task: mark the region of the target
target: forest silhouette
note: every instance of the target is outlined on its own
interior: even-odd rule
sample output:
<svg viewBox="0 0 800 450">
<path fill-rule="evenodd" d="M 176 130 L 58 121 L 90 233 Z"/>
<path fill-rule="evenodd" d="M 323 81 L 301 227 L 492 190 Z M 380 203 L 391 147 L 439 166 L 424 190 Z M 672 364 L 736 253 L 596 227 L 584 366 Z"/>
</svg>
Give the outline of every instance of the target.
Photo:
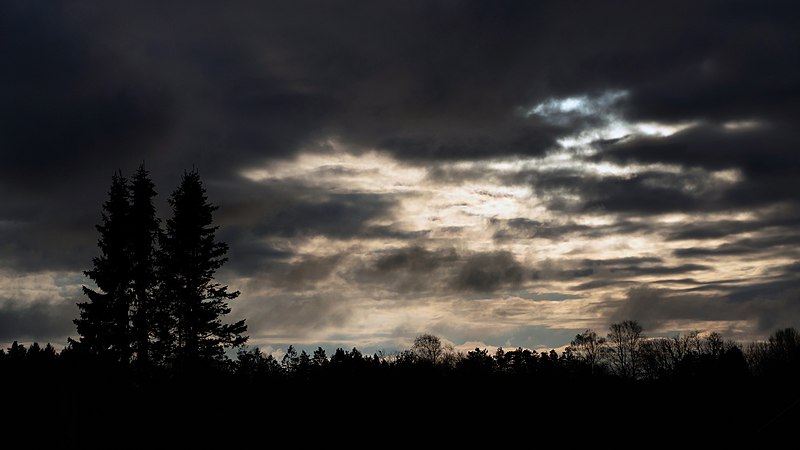
<svg viewBox="0 0 800 450">
<path fill-rule="evenodd" d="M 216 240 L 212 206 L 196 169 L 185 173 L 169 200 L 173 213 L 162 228 L 154 206 L 155 188 L 143 164 L 130 179 L 115 173 L 97 230 L 99 254 L 85 273 L 95 286 L 84 288 L 85 300 L 75 321 L 79 337 L 59 351 L 52 345 L 14 343 L 0 352 L 0 381 L 4 387 L 3 410 L 18 430 L 25 430 L 32 446 L 164 447 L 196 443 L 224 445 L 237 428 L 266 426 L 274 432 L 299 427 L 312 430 L 302 441 L 308 444 L 342 430 L 376 430 L 410 443 L 420 428 L 433 427 L 445 443 L 453 432 L 466 442 L 500 444 L 491 427 L 528 434 L 555 433 L 566 443 L 581 438 L 597 442 L 610 434 L 665 433 L 673 437 L 701 435 L 720 442 L 742 435 L 777 435 L 791 432 L 800 412 L 800 333 L 794 328 L 777 329 L 767 340 L 747 344 L 728 340 L 718 333 L 691 332 L 671 337 L 648 337 L 636 319 L 611 324 L 606 332 L 586 329 L 562 350 L 538 351 L 526 348 L 458 351 L 433 334 L 419 334 L 410 348 L 397 352 L 365 354 L 357 349 L 307 350 L 289 346 L 279 358 L 247 345 L 245 320 L 229 322 L 230 304 L 240 294 L 215 281 L 214 274 L 226 261 L 227 244 Z M 446 431 L 453 424 L 464 429 Z"/>
</svg>

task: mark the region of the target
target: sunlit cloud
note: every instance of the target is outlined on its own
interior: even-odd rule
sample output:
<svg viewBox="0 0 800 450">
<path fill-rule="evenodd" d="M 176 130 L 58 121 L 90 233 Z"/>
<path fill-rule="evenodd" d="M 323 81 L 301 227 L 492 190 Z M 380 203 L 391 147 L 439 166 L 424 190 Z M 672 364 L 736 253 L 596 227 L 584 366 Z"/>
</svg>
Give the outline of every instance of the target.
<svg viewBox="0 0 800 450">
<path fill-rule="evenodd" d="M 28 303 L 43 301 L 59 303 L 67 299 L 72 300 L 77 296 L 82 285 L 92 285 L 83 277 L 72 272 L 55 272 L 51 271 L 31 273 L 18 273 L 0 270 L 0 299 L 14 300 L 15 302 Z"/>
<path fill-rule="evenodd" d="M 628 96 L 628 91 L 610 91 L 594 97 L 588 95 L 582 96 L 550 99 L 535 106 L 526 113 L 529 116 L 539 116 L 548 121 L 559 124 L 565 124 L 578 118 L 583 119 L 591 118 L 596 121 L 593 125 L 581 128 L 577 133 L 558 139 L 558 143 L 564 148 L 573 148 L 587 145 L 593 142 L 618 139 L 633 135 L 652 136 L 668 136 L 695 125 L 694 122 L 673 123 L 669 124 L 653 122 L 632 122 L 624 119 L 620 106 Z M 750 122 L 737 123 L 730 126 L 747 126 Z"/>
<path fill-rule="evenodd" d="M 724 123 L 723 126 L 725 129 L 734 131 L 741 130 L 751 130 L 763 126 L 763 123 L 757 120 L 743 120 L 741 121 L 729 121 Z"/>
<path fill-rule="evenodd" d="M 591 96 L 587 95 L 561 98 L 552 98 L 536 105 L 527 112 L 527 116 L 538 115 L 556 123 L 561 123 L 569 121 L 569 116 L 588 117 L 608 114 L 618 102 L 625 99 L 629 94 L 626 90 L 612 90 L 596 96 Z"/>
<path fill-rule="evenodd" d="M 316 326 L 301 329 L 281 320 L 282 314 L 272 308 L 266 334 L 253 333 L 255 341 L 271 345 L 282 341 L 302 344 L 357 345 L 395 349 L 407 344 L 409 335 L 427 332 L 452 333 L 455 326 L 462 337 L 501 346 L 520 330 L 533 326 L 556 330 L 602 328 L 607 317 L 599 306 L 625 297 L 630 288 L 640 285 L 692 288 L 702 283 L 721 286 L 706 290 L 707 294 L 722 295 L 730 289 L 765 277 L 764 269 L 742 260 L 724 259 L 712 267 L 687 265 L 672 253 L 694 242 L 666 240 L 660 234 L 694 221 L 745 221 L 755 218 L 751 211 L 672 213 L 626 219 L 631 232 L 615 232 L 620 217 L 600 210 L 567 217 L 549 207 L 547 193 L 537 191 L 527 180 L 567 172 L 597 179 L 634 179 L 641 174 L 662 174 L 664 178 L 645 178 L 643 185 L 655 189 L 675 189 L 695 196 L 707 191 L 723 190 L 742 181 L 741 171 L 730 169 L 692 173 L 677 164 L 623 164 L 591 159 L 596 150 L 581 143 L 539 156 L 441 162 L 426 168 L 399 160 L 382 151 L 356 152 L 338 143 L 335 152 L 307 153 L 241 172 L 244 179 L 254 183 L 295 183 L 341 193 L 353 192 L 392 196 L 396 203 L 390 216 L 377 223 L 408 232 L 421 232 L 410 242 L 406 239 L 371 240 L 317 236 L 291 241 L 292 256 L 286 263 L 298 264 L 311 254 L 319 257 L 344 255 L 319 287 L 306 292 L 313 297 L 286 296 L 294 287 L 263 281 L 246 283 L 241 308 L 242 314 L 258 303 L 280 300 L 289 311 L 305 311 L 309 304 L 334 305 L 345 320 L 317 322 L 313 315 L 302 313 L 305 321 Z M 447 277 L 454 277 L 464 255 L 505 250 L 523 270 L 516 286 L 483 293 L 448 291 Z M 376 255 L 403 254 L 410 244 L 432 251 L 458 251 L 443 267 L 416 274 L 395 273 L 373 285 L 351 274 L 376 263 Z M 614 124 L 618 132 L 665 136 L 690 126 L 629 125 Z M 496 238 L 506 222 L 526 220 L 526 227 L 575 230 L 562 238 L 530 229 L 506 232 L 507 239 Z M 633 260 L 638 259 L 659 263 L 605 268 L 602 264 L 587 270 L 581 260 Z M 592 109 L 575 99 L 548 108 L 589 114 Z M 558 192 L 561 201 L 583 202 L 584 192 Z M 723 246 L 727 239 L 696 241 L 697 246 Z M 693 329 L 692 323 L 672 323 L 672 329 Z M 432 285 L 419 278 L 429 274 L 439 279 Z M 612 128 L 594 131 L 604 138 L 611 136 Z M 772 258 L 770 265 L 791 262 L 785 258 Z M 673 187 L 669 176 L 687 180 Z M 541 270 L 553 261 L 560 261 L 552 269 Z M 439 173 L 460 174 L 455 177 L 440 177 Z M 599 103 L 610 104 L 622 95 Z M 712 329 L 732 327 L 727 322 Z"/>
<path fill-rule="evenodd" d="M 696 125 L 694 122 L 675 124 L 641 123 L 630 123 L 612 114 L 604 117 L 607 121 L 602 125 L 583 130 L 576 134 L 559 139 L 558 142 L 561 146 L 567 148 L 584 146 L 594 142 L 619 139 L 637 135 L 666 137 Z"/>
<path fill-rule="evenodd" d="M 249 168 L 241 171 L 241 177 L 256 182 L 272 182 L 301 181 L 306 185 L 337 189 L 345 188 L 350 191 L 391 192 L 408 192 L 427 174 L 423 168 L 405 165 L 386 154 L 374 151 L 358 154 L 350 153 L 333 139 L 327 142 L 336 151 L 323 153 L 306 152 L 290 160 L 274 162 L 263 168 Z"/>
</svg>

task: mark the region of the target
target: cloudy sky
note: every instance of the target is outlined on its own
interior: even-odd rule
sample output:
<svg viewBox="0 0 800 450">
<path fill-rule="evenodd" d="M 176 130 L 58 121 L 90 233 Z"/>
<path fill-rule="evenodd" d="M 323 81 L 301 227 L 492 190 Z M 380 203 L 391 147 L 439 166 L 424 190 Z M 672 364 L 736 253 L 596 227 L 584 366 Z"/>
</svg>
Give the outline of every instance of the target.
<svg viewBox="0 0 800 450">
<path fill-rule="evenodd" d="M 793 2 L 701 1 L 638 2 L 476 1 L 31 2 L 11 0 L 0 5 L 0 345 L 14 340 L 62 343 L 76 332 L 72 323 L 96 246 L 100 208 L 115 170 L 130 174 L 144 160 L 156 183 L 161 217 L 168 217 L 167 199 L 186 168 L 197 167 L 218 210 L 219 238 L 230 244 L 230 261 L 217 277 L 243 293 L 232 305 L 234 318 L 247 317 L 251 343 L 265 349 L 352 346 L 368 350 L 405 348 L 418 333 L 431 332 L 458 346 L 556 348 L 587 327 L 604 333 L 610 322 L 637 318 L 650 336 L 703 329 L 741 340 L 759 339 L 778 327 L 800 324 L 800 19 Z"/>
</svg>

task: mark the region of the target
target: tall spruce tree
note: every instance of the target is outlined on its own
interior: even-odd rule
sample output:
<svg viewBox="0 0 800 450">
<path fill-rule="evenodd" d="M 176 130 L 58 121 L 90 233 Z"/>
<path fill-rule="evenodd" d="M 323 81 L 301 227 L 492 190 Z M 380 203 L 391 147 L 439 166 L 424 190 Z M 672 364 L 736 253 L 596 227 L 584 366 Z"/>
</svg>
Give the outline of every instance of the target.
<svg viewBox="0 0 800 450">
<path fill-rule="evenodd" d="M 88 302 L 78 303 L 80 317 L 74 320 L 81 339 L 77 344 L 90 354 L 102 357 L 110 361 L 128 363 L 130 356 L 129 333 L 129 320 L 128 313 L 131 302 L 131 265 L 128 253 L 129 245 L 129 222 L 130 205 L 127 181 L 119 172 L 113 175 L 108 200 L 104 203 L 101 224 L 96 227 L 100 235 L 98 242 L 100 256 L 93 258 L 93 269 L 84 272 L 87 277 L 94 281 L 99 291 L 83 286 L 83 292 L 88 298 Z"/>
<path fill-rule="evenodd" d="M 216 242 L 215 235 L 218 227 L 212 225 L 214 211 L 218 208 L 209 203 L 198 172 L 194 170 L 184 173 L 181 183 L 169 200 L 174 215 L 166 221 L 166 229 L 161 240 L 161 255 L 160 268 L 162 277 L 161 294 L 165 300 L 171 302 L 175 321 L 175 341 L 174 356 L 177 364 L 184 366 L 224 358 L 224 348 L 238 346 L 246 342 L 247 337 L 242 335 L 247 329 L 244 319 L 230 324 L 222 323 L 222 317 L 231 311 L 227 301 L 237 298 L 239 291 L 229 292 L 228 287 L 214 282 L 214 273 L 228 260 L 225 256 L 229 247 L 224 242 Z"/>
<path fill-rule="evenodd" d="M 164 315 L 169 313 L 154 300 L 157 283 L 155 267 L 156 261 L 156 244 L 160 233 L 159 222 L 153 200 L 156 195 L 155 187 L 143 163 L 135 173 L 130 184 L 131 204 L 129 218 L 129 250 L 132 297 L 131 313 L 132 333 L 132 346 L 138 367 L 145 367 L 150 364 L 153 354 L 160 355 L 160 342 L 151 343 L 157 337 L 158 326 L 165 321 Z"/>
</svg>

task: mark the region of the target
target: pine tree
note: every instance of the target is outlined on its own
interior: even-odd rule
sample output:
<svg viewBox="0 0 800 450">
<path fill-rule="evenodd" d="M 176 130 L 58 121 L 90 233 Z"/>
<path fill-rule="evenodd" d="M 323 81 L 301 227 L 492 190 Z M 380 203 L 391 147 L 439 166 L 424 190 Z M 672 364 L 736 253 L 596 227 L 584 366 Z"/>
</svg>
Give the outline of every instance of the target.
<svg viewBox="0 0 800 450">
<path fill-rule="evenodd" d="M 93 269 L 84 272 L 86 276 L 94 281 L 99 291 L 83 286 L 83 292 L 88 298 L 88 302 L 78 303 L 80 317 L 74 321 L 81 337 L 78 345 L 90 354 L 101 356 L 113 361 L 127 363 L 130 356 L 129 335 L 130 277 L 131 270 L 128 254 L 129 231 L 128 220 L 130 210 L 129 193 L 126 179 L 119 172 L 113 175 L 108 200 L 103 204 L 102 223 L 96 227 L 100 235 L 98 246 L 101 252 L 100 256 L 93 258 Z"/>
<path fill-rule="evenodd" d="M 137 363 L 141 367 L 146 367 L 151 362 L 151 354 L 160 349 L 156 341 L 155 350 L 150 341 L 156 337 L 158 326 L 162 325 L 168 312 L 155 302 L 155 290 L 157 283 L 155 267 L 156 259 L 156 243 L 160 233 L 159 222 L 153 202 L 156 192 L 148 172 L 142 163 L 132 178 L 130 186 L 131 204 L 129 222 L 130 232 L 128 245 L 131 270 L 132 294 L 132 343 Z"/>
<path fill-rule="evenodd" d="M 218 226 L 212 226 L 213 212 L 218 208 L 210 204 L 198 173 L 194 170 L 184 173 L 181 184 L 169 200 L 174 215 L 166 221 L 166 229 L 161 240 L 161 258 L 162 286 L 161 295 L 171 304 L 175 319 L 175 341 L 174 356 L 178 364 L 191 365 L 201 361 L 218 360 L 223 357 L 224 348 L 242 345 L 248 337 L 242 335 L 247 328 L 243 320 L 230 324 L 223 323 L 221 318 L 230 312 L 228 301 L 236 298 L 240 292 L 228 292 L 228 287 L 214 282 L 214 273 L 226 262 L 227 244 L 214 240 Z"/>
</svg>

